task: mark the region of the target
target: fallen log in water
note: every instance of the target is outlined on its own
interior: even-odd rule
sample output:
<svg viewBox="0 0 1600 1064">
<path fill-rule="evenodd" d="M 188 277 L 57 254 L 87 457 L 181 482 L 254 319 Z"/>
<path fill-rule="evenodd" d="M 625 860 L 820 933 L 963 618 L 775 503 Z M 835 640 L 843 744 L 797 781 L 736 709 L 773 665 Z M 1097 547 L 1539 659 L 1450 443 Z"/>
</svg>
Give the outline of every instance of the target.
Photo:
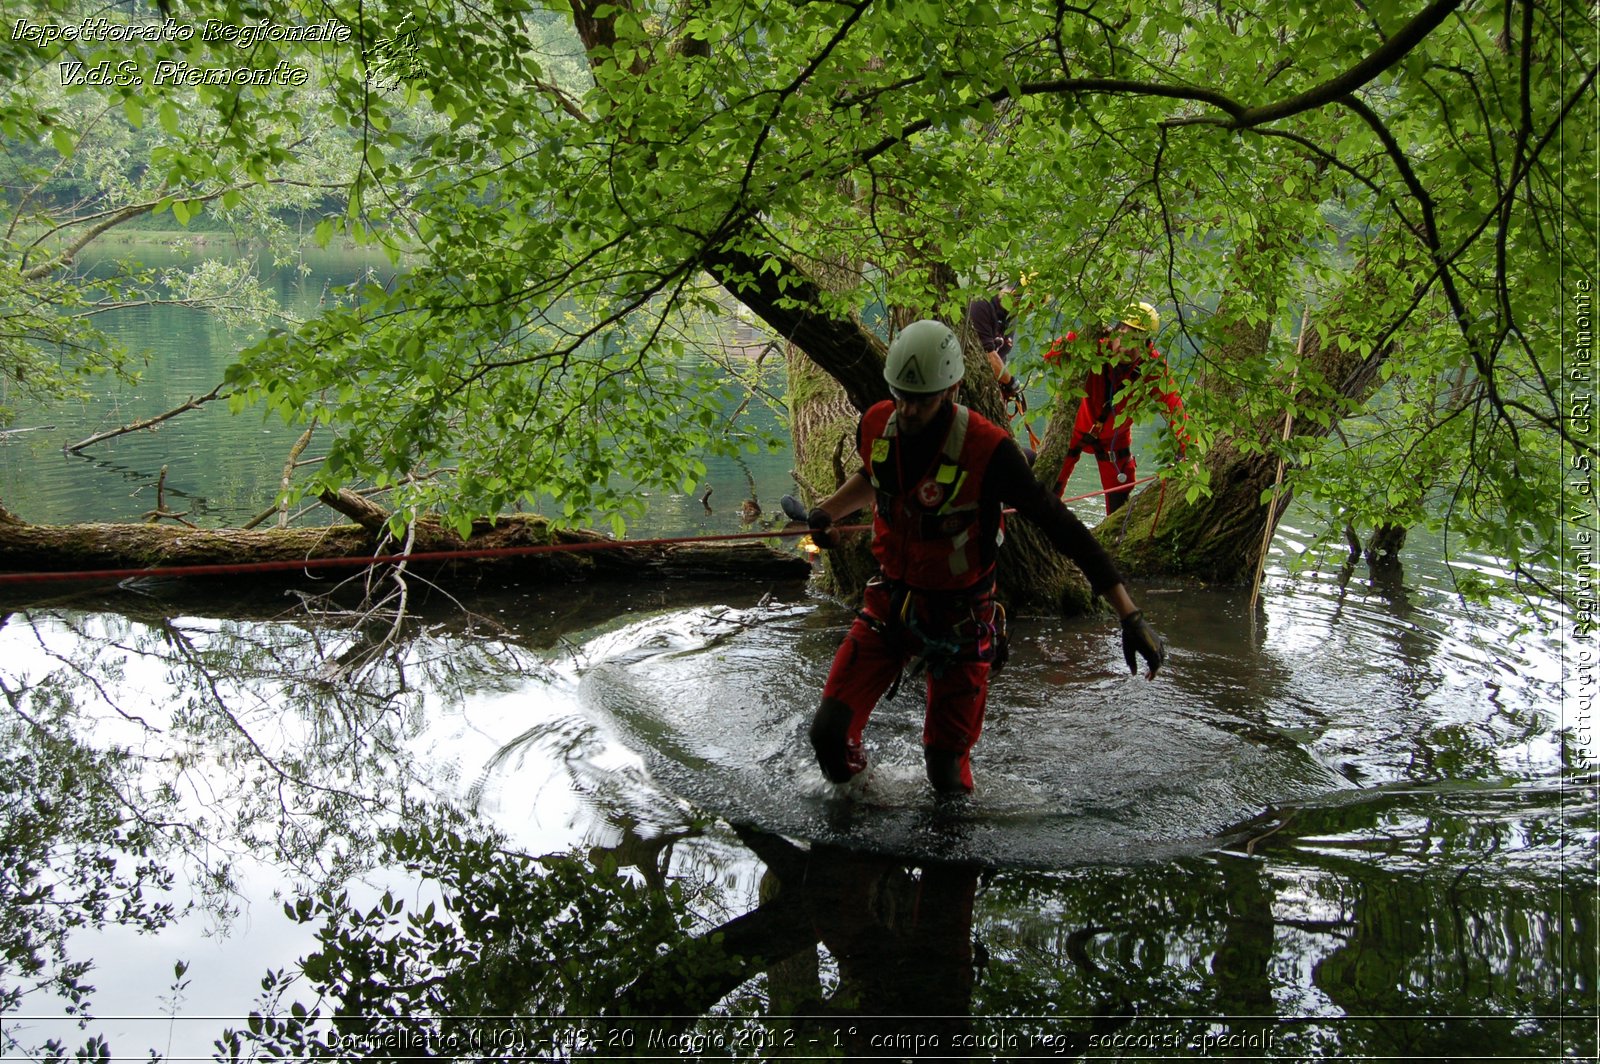
<svg viewBox="0 0 1600 1064">
<path fill-rule="evenodd" d="M 0 587 L 22 583 L 15 574 L 59 574 L 59 580 L 86 573 L 101 581 L 142 574 L 215 578 L 235 570 L 241 579 L 288 582 L 302 570 L 358 569 L 376 557 L 390 560 L 406 553 L 408 568 L 434 581 L 471 582 L 491 576 L 500 583 L 611 580 L 738 579 L 803 582 L 810 574 L 810 562 L 775 539 L 704 542 L 616 541 L 594 532 L 553 527 L 541 517 L 518 515 L 477 522 L 466 539 L 434 522 L 419 522 L 408 547 L 385 535 L 376 507 L 360 515 L 363 523 L 324 527 L 250 530 L 193 528 L 154 524 L 33 525 L 6 514 L 0 517 Z"/>
</svg>

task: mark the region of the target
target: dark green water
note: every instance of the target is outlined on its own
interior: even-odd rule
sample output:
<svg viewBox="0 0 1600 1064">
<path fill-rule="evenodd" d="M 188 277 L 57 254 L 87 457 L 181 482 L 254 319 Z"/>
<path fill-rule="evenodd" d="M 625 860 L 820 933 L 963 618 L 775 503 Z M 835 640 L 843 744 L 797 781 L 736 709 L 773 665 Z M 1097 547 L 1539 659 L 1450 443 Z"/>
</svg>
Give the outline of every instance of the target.
<svg viewBox="0 0 1600 1064">
<path fill-rule="evenodd" d="M 1017 622 L 1010 667 L 995 680 L 970 803 L 938 805 L 920 779 L 920 708 L 905 695 L 880 707 L 868 732 L 876 775 L 863 796 L 840 797 L 809 762 L 803 732 L 849 612 L 798 587 L 484 589 L 456 602 L 420 589 L 413 623 L 398 631 L 233 584 L 60 589 L 7 602 L 0 631 L 0 689 L 6 696 L 7 845 L 52 831 L 48 862 L 63 900 L 114 852 L 89 780 L 113 783 L 111 806 L 152 826 L 154 865 L 176 874 L 169 890 L 147 876 L 148 897 L 195 905 L 147 934 L 120 908 L 84 909 L 58 963 L 93 959 L 93 1021 L 83 1026 L 46 992 L 27 996 L 4 1017 L 4 1036 L 26 1047 L 103 1032 L 118 1055 L 210 1055 L 213 1040 L 259 1009 L 266 971 L 294 972 L 316 942 L 281 906 L 308 886 L 339 885 L 364 905 L 390 887 L 412 913 L 452 892 L 386 856 L 381 837 L 441 804 L 460 811 L 462 831 L 497 830 L 508 853 L 565 854 L 652 890 L 678 883 L 691 942 L 664 942 L 601 1009 L 578 990 L 523 987 L 519 1012 L 556 1018 L 472 1021 L 478 1035 L 527 1060 L 633 1055 L 669 1059 L 1592 1059 L 1596 1050 L 1596 752 L 1570 695 L 1576 654 L 1563 630 L 1463 604 L 1415 537 L 1400 571 L 1287 575 L 1283 563 L 1305 536 L 1292 515 L 1276 544 L 1260 611 L 1250 615 L 1244 589 L 1135 588 L 1173 652 L 1157 681 L 1127 677 L 1106 620 Z M 60 443 L 137 413 L 123 396 L 83 410 L 40 412 L 64 428 L 0 443 L 6 502 L 29 520 L 127 519 L 148 508 L 155 475 L 218 525 L 265 509 L 288 434 L 257 422 L 194 422 L 68 459 Z M 767 510 L 788 485 L 786 455 L 713 467 L 711 514 L 692 496 L 659 501 L 661 529 L 737 531 L 733 503 L 754 491 Z M 212 387 L 235 341 L 205 323 L 140 325 L 172 340 L 165 396 L 142 401 L 146 413 Z M 761 945 L 724 983 L 695 981 L 695 941 Z M 364 1028 L 370 1037 L 412 1035 L 442 1053 L 440 1020 L 404 1010 Z M 586 985 L 605 985 L 604 950 L 623 956 L 641 922 L 621 900 L 620 931 L 606 931 Z M 567 910 L 520 917 L 525 929 L 586 927 Z M 304 976 L 277 1006 L 316 1002 L 318 986 Z M 0 976 L 7 988 L 29 982 L 13 961 Z"/>
<path fill-rule="evenodd" d="M 101 324 L 144 361 L 137 386 L 101 380 L 91 401 L 44 404 L 23 413 L 8 436 L 0 437 L 0 478 L 6 505 L 25 520 L 41 523 L 136 520 L 155 507 L 162 467 L 166 469 L 165 505 L 203 527 L 239 526 L 272 504 L 277 476 L 298 431 L 253 413 L 231 418 L 223 401 L 213 402 L 148 430 L 107 440 L 75 455 L 62 450 L 94 435 L 161 415 L 191 399 L 205 396 L 222 382 L 224 370 L 257 334 L 256 327 L 230 328 L 207 312 L 162 304 L 125 310 Z M 309 258 L 311 273 L 260 265 L 259 280 L 288 316 L 306 317 L 338 290 L 385 268 L 355 255 L 321 253 Z M 175 265 L 190 258 L 160 245 L 139 250 L 138 260 L 151 267 Z M 198 249 L 193 255 L 217 254 L 220 249 Z M 86 256 L 81 264 L 92 273 L 95 263 Z"/>
</svg>

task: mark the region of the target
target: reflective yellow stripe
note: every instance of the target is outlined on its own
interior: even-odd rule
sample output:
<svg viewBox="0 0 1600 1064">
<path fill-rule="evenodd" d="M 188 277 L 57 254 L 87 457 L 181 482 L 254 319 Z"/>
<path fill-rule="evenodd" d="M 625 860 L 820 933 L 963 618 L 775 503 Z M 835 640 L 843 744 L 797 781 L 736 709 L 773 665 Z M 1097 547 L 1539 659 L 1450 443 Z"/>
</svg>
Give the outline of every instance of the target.
<svg viewBox="0 0 1600 1064">
<path fill-rule="evenodd" d="M 961 470 L 959 477 L 955 481 L 954 486 L 948 491 L 945 503 L 938 512 L 943 515 L 952 512 L 955 508 L 954 504 L 968 475 L 966 470 Z M 974 506 L 964 506 L 959 509 L 974 509 Z"/>
</svg>

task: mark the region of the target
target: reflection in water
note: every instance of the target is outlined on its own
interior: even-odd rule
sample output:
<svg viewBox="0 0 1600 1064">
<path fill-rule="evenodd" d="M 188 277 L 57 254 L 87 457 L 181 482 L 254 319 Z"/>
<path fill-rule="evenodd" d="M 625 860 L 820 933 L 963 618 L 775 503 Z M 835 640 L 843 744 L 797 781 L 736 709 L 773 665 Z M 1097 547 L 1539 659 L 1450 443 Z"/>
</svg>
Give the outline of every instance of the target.
<svg viewBox="0 0 1600 1064">
<path fill-rule="evenodd" d="M 756 906 L 710 929 L 663 960 L 662 970 L 722 973 L 722 979 L 661 981 L 647 973 L 624 998 L 621 1014 L 709 1015 L 692 1028 L 706 1039 L 737 1029 L 740 1016 L 795 1036 L 797 1043 L 852 1059 L 1042 1059 L 1061 1052 L 1130 1057 L 1495 1059 L 1593 1053 L 1594 959 L 1580 944 L 1593 940 L 1594 883 L 1565 884 L 1551 872 L 1502 866 L 1474 848 L 1422 873 L 1389 872 L 1378 859 L 1383 851 L 1354 840 L 1360 825 L 1386 818 L 1358 805 L 1301 810 L 1297 820 L 1256 845 L 1203 858 L 1125 868 L 1089 867 L 1070 873 L 1032 873 L 945 862 L 913 862 L 814 843 L 809 849 L 747 828 L 739 836 L 767 867 Z M 1525 809 L 1524 827 L 1552 835 L 1577 826 L 1553 809 Z M 1467 833 L 1480 808 L 1458 806 L 1433 816 L 1434 830 Z M 1335 858 L 1304 848 L 1297 829 L 1347 842 Z"/>
<path fill-rule="evenodd" d="M 973 912 L 982 866 L 933 861 L 916 868 L 892 857 L 818 844 L 805 850 L 777 836 L 742 828 L 739 837 L 767 863 L 759 906 L 698 939 L 714 943 L 726 956 L 754 955 L 765 972 L 766 1000 L 757 1014 L 794 1019 L 795 1042 L 848 1058 L 913 1056 L 928 1049 L 947 1057 L 950 1049 L 973 1043 L 972 995 L 983 963 L 981 946 L 974 950 Z M 647 977 L 628 993 L 622 1011 L 656 1015 L 692 1015 L 707 1012 L 733 987 L 698 983 L 655 984 Z M 820 943 L 834 969 L 825 981 L 816 951 Z"/>
<path fill-rule="evenodd" d="M 372 868 L 378 838 L 397 824 L 460 820 L 437 796 L 451 793 L 460 765 L 428 756 L 417 740 L 455 704 L 522 681 L 544 667 L 539 660 L 467 629 L 424 625 L 357 681 L 339 663 L 370 645 L 367 632 L 333 618 L 285 617 L 275 621 L 215 620 L 161 605 L 159 585 L 123 597 L 123 613 L 46 610 L 0 615 L 0 685 L 9 711 L 0 730 L 0 770 L 9 784 L 0 829 L 0 901 L 9 918 L 0 922 L 0 1005 L 80 998 L 79 983 L 94 984 L 98 1010 L 153 1015 L 153 996 L 185 980 L 172 974 L 176 962 L 210 952 L 202 939 L 215 933 L 264 931 L 263 914 L 277 914 L 273 891 L 339 887 Z M 83 927 L 166 928 L 174 951 L 132 942 L 85 974 Z M 213 968 L 190 972 L 189 987 L 230 982 L 239 965 L 278 960 L 270 935 L 254 954 L 232 955 L 225 979 Z"/>
<path fill-rule="evenodd" d="M 1442 609 L 1434 591 L 1307 579 L 1269 595 L 1261 632 L 1236 594 L 1198 589 L 1147 595 L 1175 650 L 1159 682 L 1127 679 L 1108 623 L 1018 623 L 1011 667 L 997 679 L 983 743 L 984 786 L 970 802 L 936 805 L 921 775 L 918 706 L 884 706 L 872 786 L 849 800 L 821 780 L 802 740 L 807 714 L 849 612 L 820 601 L 762 602 L 755 593 L 479 595 L 473 623 L 455 612 L 426 617 L 357 676 L 332 667 L 371 646 L 360 631 L 231 601 L 225 611 L 162 599 L 172 588 L 145 588 L 143 609 L 85 601 L 9 615 L 0 631 L 0 683 L 13 715 L 5 740 L 14 778 L 41 780 L 65 766 L 97 776 L 96 801 L 148 827 L 154 869 L 178 869 L 219 912 L 235 906 L 242 862 L 268 864 L 286 891 L 368 874 L 391 830 L 447 816 L 504 832 L 503 853 L 576 850 L 589 868 L 630 867 L 653 897 L 689 885 L 690 942 L 631 943 L 640 956 L 694 957 L 714 977 L 690 987 L 669 963 L 628 976 L 620 1001 L 686 1014 L 683 1031 L 724 1029 L 736 1020 L 794 1031 L 811 1055 L 914 1056 L 903 1038 L 939 1038 L 945 1057 L 1006 1058 L 1162 1048 L 1168 1055 L 1260 1057 L 1538 1055 L 1594 1051 L 1593 1025 L 1560 1023 L 1595 1011 L 1594 880 L 1595 779 L 1554 713 L 1561 677 L 1550 643 L 1512 618 Z M 115 998 L 121 1012 L 154 1014 L 174 956 L 146 944 L 142 956 L 98 958 L 109 972 L 127 967 L 146 1000 Z M 203 972 L 184 1006 L 205 1015 L 241 1014 L 252 1002 L 202 998 Z M 251 910 L 252 932 L 277 939 L 288 932 L 265 894 Z M 217 1031 L 197 1027 L 186 1048 L 205 1055 Z M 416 881 L 407 896 L 433 898 L 440 885 Z M 79 866 L 52 870 L 87 883 Z"/>
<path fill-rule="evenodd" d="M 801 888 L 806 909 L 821 942 L 837 963 L 838 981 L 818 1010 L 834 1016 L 846 1033 L 843 1049 L 850 1056 L 865 1055 L 873 1047 L 953 1046 L 972 1031 L 971 1002 L 975 973 L 972 920 L 980 866 L 933 862 L 919 869 L 906 866 L 892 858 L 860 854 L 836 847 L 814 846 L 809 853 Z"/>
</svg>

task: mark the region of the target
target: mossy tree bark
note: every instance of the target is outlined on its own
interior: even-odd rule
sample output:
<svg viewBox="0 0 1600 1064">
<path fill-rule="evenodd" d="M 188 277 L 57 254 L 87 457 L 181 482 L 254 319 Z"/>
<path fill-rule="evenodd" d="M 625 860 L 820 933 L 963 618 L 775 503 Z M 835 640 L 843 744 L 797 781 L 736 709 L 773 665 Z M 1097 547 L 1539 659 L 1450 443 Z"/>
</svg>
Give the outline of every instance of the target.
<svg viewBox="0 0 1600 1064">
<path fill-rule="evenodd" d="M 1136 493 L 1125 510 L 1109 516 L 1097 531 L 1115 542 L 1118 562 L 1130 575 L 1191 577 L 1225 584 L 1248 581 L 1259 565 L 1269 526 L 1274 529 L 1293 496 L 1292 481 L 1277 487 L 1279 454 L 1294 452 L 1303 441 L 1329 435 L 1343 419 L 1360 410 L 1379 384 L 1381 367 L 1399 348 L 1398 337 L 1366 337 L 1353 322 L 1370 321 L 1361 304 L 1379 297 L 1380 273 L 1357 267 L 1342 292 L 1309 326 L 1296 370 L 1284 371 L 1281 387 L 1292 395 L 1287 408 L 1295 413 L 1284 444 L 1285 414 L 1215 440 L 1203 458 L 1211 489 L 1190 501 L 1182 490 L 1151 485 Z M 1267 332 L 1220 307 L 1223 347 L 1210 362 L 1218 368 L 1209 387 L 1231 366 L 1266 364 Z"/>
</svg>

